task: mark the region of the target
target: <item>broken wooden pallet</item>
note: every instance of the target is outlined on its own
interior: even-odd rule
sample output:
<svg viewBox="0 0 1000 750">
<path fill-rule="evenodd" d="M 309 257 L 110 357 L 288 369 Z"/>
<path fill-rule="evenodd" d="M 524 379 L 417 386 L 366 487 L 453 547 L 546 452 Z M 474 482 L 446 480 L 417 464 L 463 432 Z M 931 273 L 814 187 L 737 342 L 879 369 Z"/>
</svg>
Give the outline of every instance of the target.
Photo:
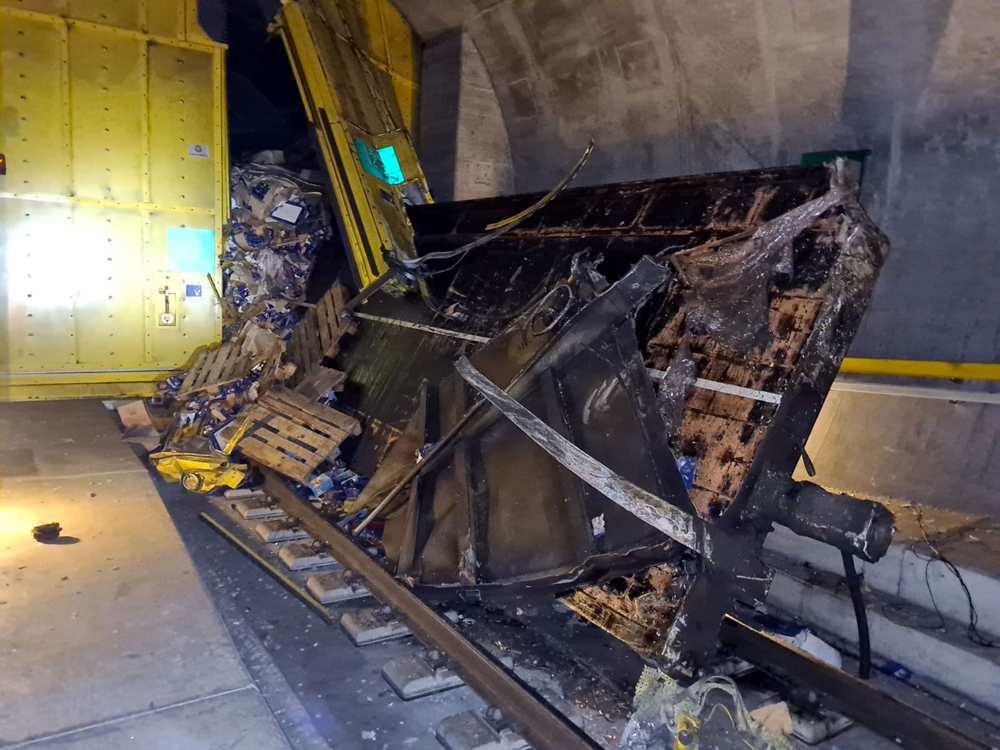
<svg viewBox="0 0 1000 750">
<path fill-rule="evenodd" d="M 341 317 L 345 303 L 344 288 L 337 280 L 316 305 L 309 308 L 294 332 L 289 343 L 289 359 L 297 365 L 298 371 L 304 375 L 321 364 L 324 357 L 334 357 L 339 351 L 340 338 L 346 334 L 353 334 L 356 330 L 355 326 Z"/>
<path fill-rule="evenodd" d="M 238 444 L 239 449 L 250 459 L 300 482 L 305 481 L 321 463 L 329 457 L 347 436 L 361 434 L 360 423 L 352 417 L 312 401 L 298 393 L 276 386 L 263 395 L 249 413 L 250 424 L 245 435 Z"/>
<path fill-rule="evenodd" d="M 295 391 L 312 400 L 316 400 L 331 390 L 338 392 L 342 391 L 346 377 L 346 373 L 320 365 L 304 375 L 306 376 L 295 386 Z"/>
<path fill-rule="evenodd" d="M 216 389 L 240 379 L 248 373 L 253 363 L 252 357 L 241 353 L 242 340 L 234 340 L 213 348 L 203 350 L 196 356 L 179 389 L 179 395 L 185 395 L 197 391 Z"/>
</svg>

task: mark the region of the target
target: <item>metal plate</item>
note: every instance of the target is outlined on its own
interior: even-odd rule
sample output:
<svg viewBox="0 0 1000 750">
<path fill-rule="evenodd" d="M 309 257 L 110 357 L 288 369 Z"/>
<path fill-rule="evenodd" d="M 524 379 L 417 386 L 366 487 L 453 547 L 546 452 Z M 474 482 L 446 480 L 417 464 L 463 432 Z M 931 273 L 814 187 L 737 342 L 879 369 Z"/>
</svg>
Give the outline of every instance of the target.
<svg viewBox="0 0 1000 750">
<path fill-rule="evenodd" d="M 148 384 L 184 364 L 196 347 L 219 338 L 220 317 L 211 294 L 187 297 L 187 287 L 207 286 L 206 270 L 220 279 L 216 262 L 228 200 L 222 68 L 223 46 L 212 42 L 196 27 L 196 3 L 187 0 L 123 3 L 106 0 L 0 0 L 3 60 L 0 94 L 0 151 L 7 156 L 8 174 L 0 178 L 0 254 L 7 270 L 0 283 L 4 343 L 0 355 L 0 398 L 14 398 L 114 394 L 148 391 Z M 169 226 L 212 231 L 211 264 L 171 271 L 167 242 Z M 172 298 L 172 325 L 163 325 L 165 286 Z"/>
<path fill-rule="evenodd" d="M 387 0 L 331 1 L 295 0 L 284 4 L 277 20 L 311 123 L 315 130 L 330 181 L 343 240 L 358 286 L 367 287 L 388 269 L 383 258 L 384 250 L 413 255 L 413 232 L 406 214 L 403 195 L 429 200 L 426 182 L 417 160 L 409 131 L 413 125 L 416 94 L 413 42 L 408 27 L 396 9 Z M 392 146 L 402 171 L 403 185 L 389 184 L 364 168 L 356 142 L 365 144 L 364 153 Z"/>
</svg>

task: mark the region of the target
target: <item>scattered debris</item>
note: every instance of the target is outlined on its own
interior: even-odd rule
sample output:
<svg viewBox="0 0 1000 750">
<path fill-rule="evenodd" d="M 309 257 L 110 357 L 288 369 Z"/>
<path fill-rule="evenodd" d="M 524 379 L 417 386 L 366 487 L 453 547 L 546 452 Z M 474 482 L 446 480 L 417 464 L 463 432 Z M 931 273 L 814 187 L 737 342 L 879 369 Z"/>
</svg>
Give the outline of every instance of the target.
<svg viewBox="0 0 1000 750">
<path fill-rule="evenodd" d="M 49 522 L 35 526 L 32 530 L 33 537 L 37 541 L 45 543 L 49 543 L 58 539 L 62 530 L 61 525 L 57 522 Z"/>
<path fill-rule="evenodd" d="M 741 693 L 733 680 L 724 676 L 704 677 L 685 689 L 663 672 L 647 667 L 643 671 L 636 689 L 634 701 L 635 711 L 622 734 L 619 747 L 631 750 L 651 750 L 655 748 L 697 748 L 703 729 L 716 715 L 715 707 L 720 707 L 742 740 L 755 740 L 752 746 L 761 750 L 792 750 L 792 746 L 782 733 L 774 732 L 757 723 L 745 706 Z M 723 702 L 710 701 L 710 696 L 720 692 L 732 699 L 732 712 Z"/>
<path fill-rule="evenodd" d="M 842 656 L 838 650 L 816 635 L 808 628 L 793 627 L 772 633 L 774 636 L 787 643 L 794 648 L 798 649 L 823 662 L 837 669 L 842 669 Z"/>
<path fill-rule="evenodd" d="M 343 317 L 345 302 L 345 295 L 343 287 L 338 281 L 334 283 L 318 303 L 308 308 L 292 334 L 289 343 L 289 358 L 303 375 L 308 375 L 316 368 L 320 367 L 325 357 L 332 358 L 338 354 L 341 336 L 357 332 L 352 322 Z"/>
<path fill-rule="evenodd" d="M 245 435 L 237 444 L 238 448 L 250 458 L 302 483 L 323 461 L 337 457 L 339 444 L 350 435 L 360 434 L 360 425 L 356 420 L 328 407 L 322 406 L 293 391 L 277 386 L 262 396 L 246 416 L 247 426 Z"/>
<path fill-rule="evenodd" d="M 221 259 L 225 280 L 223 298 L 229 320 L 224 338 L 229 338 L 250 321 L 286 340 L 299 320 L 293 305 L 305 301 L 306 283 L 314 262 L 314 251 L 317 244 L 332 235 L 331 225 L 319 186 L 272 162 L 280 152 L 263 152 L 257 156 L 267 159 L 233 167 L 231 174 L 232 208 L 227 242 Z"/>
<path fill-rule="evenodd" d="M 151 420 L 144 404 L 140 399 L 116 407 L 119 417 L 125 429 L 122 435 L 123 441 L 140 445 L 148 452 L 156 449 L 160 445 L 161 436 Z"/>
<path fill-rule="evenodd" d="M 789 735 L 793 730 L 793 721 L 787 704 L 783 701 L 762 706 L 750 712 L 750 717 L 765 730 L 774 734 Z"/>
</svg>

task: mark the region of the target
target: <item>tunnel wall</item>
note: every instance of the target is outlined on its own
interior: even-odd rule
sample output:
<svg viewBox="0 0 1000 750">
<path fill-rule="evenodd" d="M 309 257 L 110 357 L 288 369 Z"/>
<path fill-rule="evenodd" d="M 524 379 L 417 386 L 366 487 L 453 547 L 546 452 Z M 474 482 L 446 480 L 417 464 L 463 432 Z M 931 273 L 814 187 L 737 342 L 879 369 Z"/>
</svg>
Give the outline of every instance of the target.
<svg viewBox="0 0 1000 750">
<path fill-rule="evenodd" d="M 547 189 L 564 175 L 591 135 L 598 147 L 578 180 L 586 184 L 796 163 L 808 151 L 871 149 L 863 186 L 864 203 L 894 245 L 851 356 L 994 362 L 1000 346 L 1000 211 L 1000 86 L 1000 15 L 992 2 L 964 0 L 648 0 L 397 0 L 397 4 L 425 40 L 461 26 L 475 44 L 489 73 L 507 131 L 517 192 Z"/>
</svg>

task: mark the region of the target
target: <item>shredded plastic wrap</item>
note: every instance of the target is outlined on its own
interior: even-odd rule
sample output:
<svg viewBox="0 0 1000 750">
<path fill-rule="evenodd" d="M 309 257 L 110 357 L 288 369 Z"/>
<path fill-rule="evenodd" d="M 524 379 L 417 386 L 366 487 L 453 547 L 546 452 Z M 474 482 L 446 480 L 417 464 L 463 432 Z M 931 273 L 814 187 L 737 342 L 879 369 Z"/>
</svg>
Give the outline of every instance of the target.
<svg viewBox="0 0 1000 750">
<path fill-rule="evenodd" d="M 672 261 L 689 289 L 686 325 L 692 333 L 709 336 L 720 345 L 738 351 L 748 351 L 766 347 L 770 340 L 768 312 L 768 293 L 772 277 L 776 273 L 794 276 L 793 240 L 829 209 L 844 202 L 846 194 L 839 177 L 835 177 L 828 193 L 761 225 L 749 238 L 714 247 L 695 248 L 672 255 Z"/>
<path fill-rule="evenodd" d="M 792 750 L 793 746 L 782 736 L 771 733 L 759 726 L 752 718 L 735 683 L 730 678 L 722 676 L 705 677 L 684 690 L 672 679 L 657 670 L 647 667 L 640 678 L 634 700 L 635 711 L 622 733 L 619 747 L 629 750 L 674 750 L 679 747 L 688 750 L 699 750 L 703 730 L 709 722 L 725 722 L 731 725 L 727 734 L 736 733 L 739 738 L 732 741 L 732 747 L 743 746 L 747 743 L 757 750 Z M 723 702 L 716 702 L 706 711 L 710 694 L 720 692 L 731 698 L 732 710 Z"/>
<path fill-rule="evenodd" d="M 331 225 L 318 186 L 275 164 L 251 162 L 234 168 L 231 174 L 231 193 L 233 201 L 228 239 L 221 259 L 224 273 L 223 299 L 233 312 L 224 332 L 224 338 L 233 337 L 249 319 L 284 339 L 288 338 L 299 317 L 291 303 L 304 301 L 307 281 L 313 265 L 316 245 L 331 235 Z M 275 154 L 263 153 L 257 156 L 266 162 L 274 162 Z"/>
<path fill-rule="evenodd" d="M 691 358 L 689 348 L 682 342 L 675 352 L 659 383 L 657 394 L 657 404 L 663 419 L 670 446 L 675 452 L 681 447 L 680 443 L 681 427 L 685 410 L 688 391 L 695 381 L 697 374 L 696 364 Z"/>
</svg>

